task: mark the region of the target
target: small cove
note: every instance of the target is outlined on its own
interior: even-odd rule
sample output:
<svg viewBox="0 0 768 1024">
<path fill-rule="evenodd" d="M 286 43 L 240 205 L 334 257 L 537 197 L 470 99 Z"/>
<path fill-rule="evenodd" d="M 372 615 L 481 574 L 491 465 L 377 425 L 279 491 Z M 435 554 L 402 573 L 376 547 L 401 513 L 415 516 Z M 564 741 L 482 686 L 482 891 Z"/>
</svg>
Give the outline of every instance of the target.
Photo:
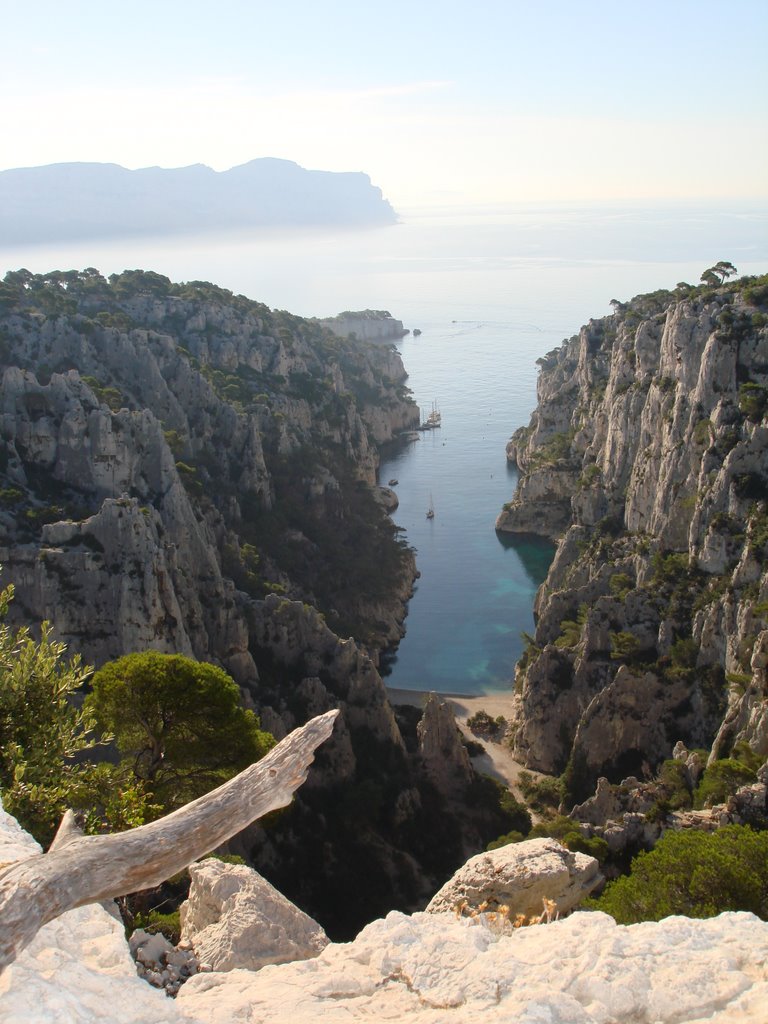
<svg viewBox="0 0 768 1024">
<path fill-rule="evenodd" d="M 468 320 L 455 322 L 423 321 L 421 337 L 406 337 L 399 346 L 423 419 L 437 401 L 443 425 L 385 454 L 379 475 L 382 484 L 396 477 L 399 507 L 392 517 L 415 550 L 420 575 L 405 623 L 407 633 L 396 652 L 386 655 L 383 663 L 386 685 L 407 690 L 434 690 L 444 693 L 480 694 L 510 689 L 515 662 L 522 652 L 521 632 L 533 629 L 532 605 L 536 590 L 544 578 L 555 548 L 538 538 L 514 538 L 496 534 L 493 523 L 504 502 L 512 497 L 518 472 L 506 461 L 505 446 L 513 426 L 526 422 L 535 401 L 535 355 L 525 359 L 532 346 L 540 351 L 541 331 L 522 324 Z M 434 503 L 435 518 L 426 518 L 430 500 Z"/>
</svg>

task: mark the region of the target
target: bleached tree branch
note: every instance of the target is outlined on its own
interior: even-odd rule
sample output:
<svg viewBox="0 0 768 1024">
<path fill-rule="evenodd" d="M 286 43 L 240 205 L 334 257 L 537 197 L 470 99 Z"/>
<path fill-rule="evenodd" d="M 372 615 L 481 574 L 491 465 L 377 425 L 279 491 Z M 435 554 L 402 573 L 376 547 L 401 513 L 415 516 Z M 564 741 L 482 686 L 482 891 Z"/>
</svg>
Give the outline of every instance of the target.
<svg viewBox="0 0 768 1024">
<path fill-rule="evenodd" d="M 45 923 L 78 906 L 156 886 L 218 846 L 258 818 L 289 803 L 295 790 L 304 782 L 317 748 L 330 736 L 339 710 L 334 710 L 317 717 L 289 735 L 260 760 L 223 785 L 161 819 L 127 832 L 101 836 L 81 836 L 68 812 L 49 852 L 20 861 L 0 870 L 0 970 L 13 961 Z"/>
</svg>

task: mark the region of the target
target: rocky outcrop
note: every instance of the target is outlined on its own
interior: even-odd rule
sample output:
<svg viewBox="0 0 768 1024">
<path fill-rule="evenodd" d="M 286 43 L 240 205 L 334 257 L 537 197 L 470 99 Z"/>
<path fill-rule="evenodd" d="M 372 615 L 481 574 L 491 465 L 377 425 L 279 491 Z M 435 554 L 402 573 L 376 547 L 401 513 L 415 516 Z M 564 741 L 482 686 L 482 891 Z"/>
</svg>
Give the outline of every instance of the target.
<svg viewBox="0 0 768 1024">
<path fill-rule="evenodd" d="M 539 360 L 538 405 L 529 426 L 517 431 L 507 450 L 522 472 L 518 491 L 497 520 L 497 530 L 540 533 L 558 541 L 557 553 L 536 599 L 536 634 L 517 670 L 514 751 L 531 768 L 557 774 L 568 768 L 572 798 L 584 799 L 600 774 L 616 781 L 625 775 L 653 769 L 670 754 L 677 739 L 723 758 L 741 740 L 761 755 L 768 750 L 768 680 L 766 670 L 768 511 L 768 289 L 764 278 L 637 296 Z"/>
<path fill-rule="evenodd" d="M 113 903 L 113 914 L 99 904 L 89 904 L 68 912 L 45 925 L 14 962 L 0 974 L 0 1019 L 17 1022 L 58 1021 L 82 1024 L 108 1019 L 118 1024 L 145 1024 L 148 1020 L 162 1024 L 174 1024 L 185 1019 L 165 994 L 139 978 L 125 936 L 124 925 Z M 0 805 L 0 862 L 3 866 L 38 854 L 41 848 Z"/>
<path fill-rule="evenodd" d="M 129 941 L 129 949 L 135 961 L 138 976 L 154 987 L 161 989 L 170 997 L 177 995 L 182 984 L 201 969 L 199 960 L 187 945 L 174 946 L 161 932 L 150 933 L 142 929 L 136 929 L 131 935 Z M 209 969 L 210 965 L 203 964 L 204 969 Z"/>
<path fill-rule="evenodd" d="M 190 945 L 199 961 L 208 964 L 214 971 L 228 971 L 237 968 L 257 970 L 263 966 L 316 957 L 329 942 L 322 928 L 287 899 L 256 872 L 245 866 L 226 864 L 213 857 L 190 866 L 191 885 L 188 899 L 180 908 L 182 942 Z"/>
<path fill-rule="evenodd" d="M 408 334 L 408 330 L 404 329 L 402 321 L 394 319 L 388 311 L 378 310 L 365 310 L 354 312 L 348 311 L 329 318 L 323 319 L 319 321 L 337 336 L 342 337 L 353 335 L 360 340 L 379 343 L 384 342 L 390 344 Z"/>
<path fill-rule="evenodd" d="M 197 976 L 184 986 L 177 1002 L 180 1009 L 210 1024 L 223 1024 L 241 1016 L 289 1022 L 395 1020 L 532 1024 L 544 1020 L 566 1024 L 593 1024 L 631 1020 L 637 1024 L 689 1024 L 705 1020 L 714 1024 L 763 1024 L 768 984 L 764 958 L 768 948 L 768 926 L 749 914 L 728 914 L 704 922 L 672 917 L 660 922 L 621 928 L 603 913 L 578 913 L 548 926 L 525 928 L 500 938 L 483 920 L 456 920 L 446 915 L 414 915 L 411 919 L 395 913 L 367 927 L 351 946 L 331 946 L 316 960 L 253 973 L 241 972 Z"/>
<path fill-rule="evenodd" d="M 581 834 L 588 839 L 596 836 L 606 842 L 613 863 L 608 870 L 613 874 L 617 873 L 615 865 L 640 850 L 649 850 L 666 831 L 693 829 L 712 832 L 727 825 L 746 825 L 762 830 L 768 823 L 768 761 L 755 772 L 742 768 L 743 775 L 755 780 L 741 785 L 738 776 L 729 786 L 730 793 L 707 797 L 706 801 L 694 800 L 695 790 L 705 771 L 704 760 L 698 751 L 689 752 L 679 741 L 675 746 L 672 759 L 666 761 L 655 778 L 643 781 L 631 776 L 614 785 L 603 777 L 599 778 L 594 795 L 571 809 L 569 816 L 578 823 Z M 733 770 L 733 762 L 726 762 L 726 768 Z"/>
<path fill-rule="evenodd" d="M 430 779 L 441 792 L 449 796 L 458 796 L 476 777 L 452 709 L 446 701 L 442 701 L 436 693 L 430 693 L 426 702 L 422 718 L 417 727 L 419 753 Z"/>
<path fill-rule="evenodd" d="M 221 662 L 245 686 L 257 679 L 245 622 L 245 598 L 262 598 L 274 588 L 321 606 L 340 630 L 352 626 L 373 649 L 398 640 L 415 569 L 370 490 L 359 491 L 359 480 L 375 487 L 379 443 L 418 423 L 418 410 L 402 388 L 405 374 L 397 353 L 374 346 L 342 343 L 313 322 L 279 313 L 210 285 L 176 286 L 155 273 L 128 272 L 108 282 L 94 271 L 36 277 L 25 272 L 7 275 L 0 311 L 3 345 L 0 540 L 5 575 L 17 584 L 17 609 L 28 619 L 51 618 L 59 636 L 94 662 L 148 645 Z M 355 564 L 376 546 L 381 567 L 376 588 L 333 585 L 343 547 L 325 542 L 340 515 L 365 537 L 343 579 L 355 585 Z M 95 610 L 94 595 L 99 594 L 97 616 L 124 623 L 125 636 L 87 635 L 82 626 Z M 121 518 L 128 528 L 113 529 Z"/>
<path fill-rule="evenodd" d="M 505 907 L 508 917 L 522 915 L 526 918 L 539 916 L 549 903 L 549 916 L 567 914 L 604 881 L 595 858 L 570 851 L 554 839 L 535 839 L 507 845 L 471 858 L 435 895 L 426 908 L 427 913 L 468 913 Z"/>
</svg>

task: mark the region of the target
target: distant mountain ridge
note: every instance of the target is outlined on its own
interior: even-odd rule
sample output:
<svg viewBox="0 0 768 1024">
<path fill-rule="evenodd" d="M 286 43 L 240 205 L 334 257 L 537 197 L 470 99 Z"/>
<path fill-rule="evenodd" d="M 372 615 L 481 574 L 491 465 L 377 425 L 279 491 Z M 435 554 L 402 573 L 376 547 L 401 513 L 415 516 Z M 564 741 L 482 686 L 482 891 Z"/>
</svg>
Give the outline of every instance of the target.
<svg viewBox="0 0 768 1024">
<path fill-rule="evenodd" d="M 108 163 L 65 163 L 0 171 L 0 243 L 18 244 L 94 238 L 171 234 L 261 226 L 355 226 L 395 224 L 396 212 L 364 173 L 308 170 L 291 161 L 264 157 L 219 173 L 202 164 L 170 169 L 151 167 L 135 170 Z"/>
</svg>

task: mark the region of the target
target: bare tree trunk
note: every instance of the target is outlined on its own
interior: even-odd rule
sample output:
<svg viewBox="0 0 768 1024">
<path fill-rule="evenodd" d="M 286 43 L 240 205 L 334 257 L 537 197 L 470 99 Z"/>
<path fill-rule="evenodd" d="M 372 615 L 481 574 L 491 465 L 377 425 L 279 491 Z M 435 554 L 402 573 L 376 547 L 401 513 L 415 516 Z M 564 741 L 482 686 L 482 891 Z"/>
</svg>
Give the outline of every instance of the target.
<svg viewBox="0 0 768 1024">
<path fill-rule="evenodd" d="M 45 923 L 78 906 L 155 886 L 218 846 L 258 818 L 289 803 L 295 790 L 304 782 L 317 747 L 331 735 L 338 709 L 317 717 L 279 742 L 264 758 L 223 785 L 156 822 L 122 833 L 103 836 L 82 836 L 75 826 L 69 811 L 49 852 L 23 860 L 0 870 L 0 971 L 14 959 Z"/>
</svg>

